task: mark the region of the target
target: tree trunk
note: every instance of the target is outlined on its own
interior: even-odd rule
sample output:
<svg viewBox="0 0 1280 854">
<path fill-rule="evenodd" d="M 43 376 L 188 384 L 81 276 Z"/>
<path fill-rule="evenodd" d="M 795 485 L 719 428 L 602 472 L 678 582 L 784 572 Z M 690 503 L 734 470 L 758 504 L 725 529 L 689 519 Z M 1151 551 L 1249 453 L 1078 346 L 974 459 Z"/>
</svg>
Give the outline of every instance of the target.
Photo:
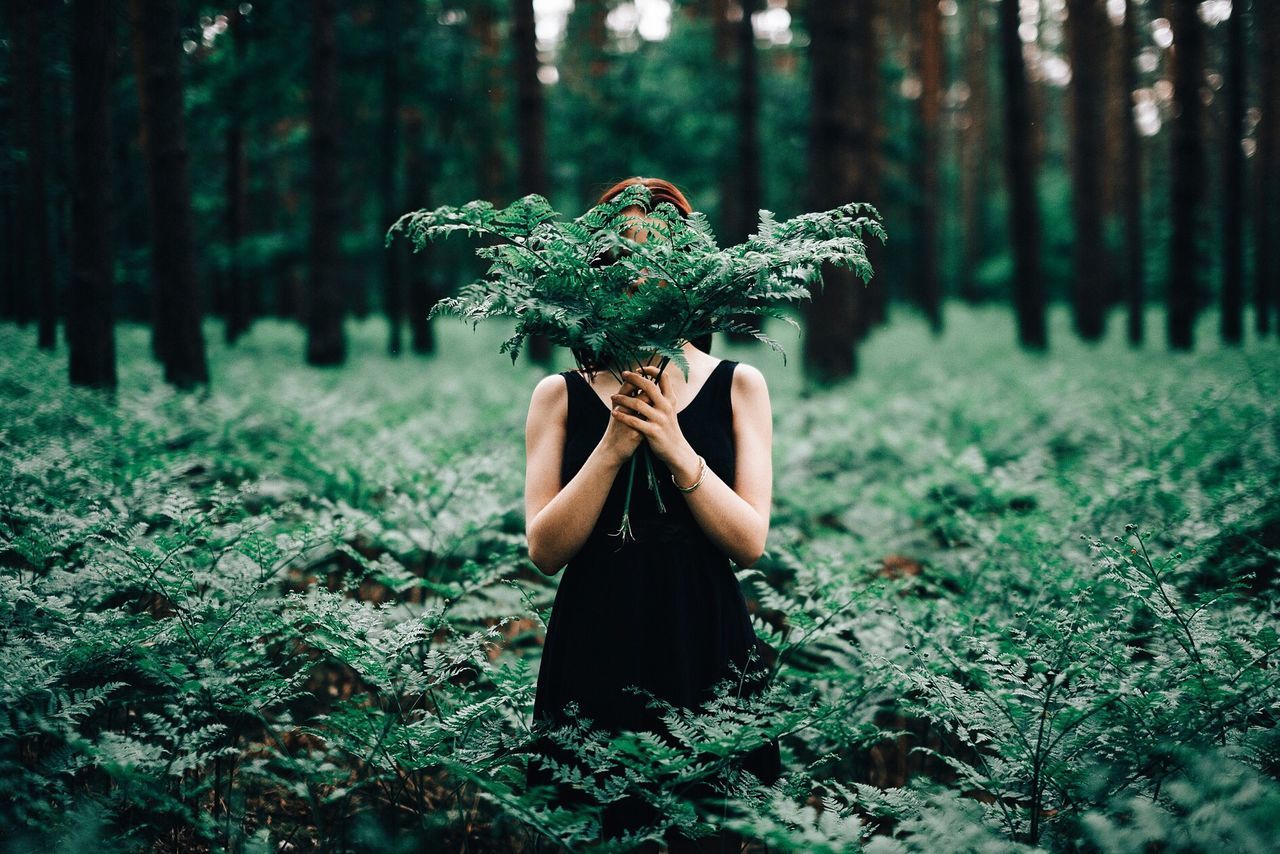
<svg viewBox="0 0 1280 854">
<path fill-rule="evenodd" d="M 111 189 L 112 163 L 110 108 L 114 30 L 113 0 L 76 0 L 72 13 L 72 80 L 73 144 L 71 267 L 66 336 L 69 350 L 69 379 L 71 384 L 114 389 L 117 383 L 113 320 L 113 255 Z"/>
<path fill-rule="evenodd" d="M 1280 304 L 1280 260 L 1275 247 L 1276 236 L 1280 231 L 1280 64 L 1275 60 L 1280 54 L 1280 8 L 1271 0 L 1254 0 L 1255 26 L 1259 45 L 1260 93 L 1261 115 L 1257 133 L 1257 148 L 1253 159 L 1255 163 L 1256 204 L 1254 225 L 1256 258 L 1254 276 L 1255 327 L 1259 336 L 1266 336 L 1273 328 L 1280 333 L 1280 317 L 1272 326 L 1272 315 Z"/>
<path fill-rule="evenodd" d="M 400 24 L 398 13 L 399 0 L 380 0 L 383 29 L 382 105 L 379 173 L 381 212 L 378 234 L 382 236 L 398 217 L 397 169 L 399 164 L 398 129 L 400 105 L 400 77 L 398 63 L 400 52 Z M 398 242 L 383 250 L 383 273 L 384 307 L 389 326 L 388 352 L 393 356 L 401 354 L 403 347 L 402 333 L 405 297 L 403 253 Z"/>
<path fill-rule="evenodd" d="M 1238 1 L 1232 9 L 1227 25 L 1226 70 L 1224 85 L 1226 119 L 1222 142 L 1223 174 L 1222 221 L 1223 256 L 1220 328 L 1223 341 L 1232 344 L 1240 344 L 1243 334 L 1244 270 L 1244 177 L 1245 161 L 1242 143 L 1245 131 L 1245 38 L 1244 3 Z"/>
<path fill-rule="evenodd" d="M 18 166 L 18 208 L 23 224 L 17 251 L 22 254 L 17 285 L 18 320 L 23 323 L 38 316 L 38 347 L 51 350 L 56 346 L 56 301 L 54 285 L 44 131 L 44 79 L 42 49 L 42 37 L 48 25 L 46 18 L 47 7 L 44 0 L 19 0 L 17 12 L 17 37 L 13 46 L 15 54 L 15 107 L 19 144 L 25 154 Z"/>
<path fill-rule="evenodd" d="M 155 306 L 154 346 L 164 366 L 165 380 L 182 389 L 209 381 L 201 324 L 200 300 L 196 272 L 186 138 L 183 109 L 181 24 L 177 0 L 131 0 L 130 4 L 139 97 L 143 150 L 147 166 L 151 227 L 152 286 Z"/>
<path fill-rule="evenodd" d="M 916 293 L 919 306 L 925 315 L 934 335 L 940 334 L 943 328 L 938 245 L 939 171 L 939 144 L 943 53 L 941 31 L 941 15 L 937 0 L 915 0 L 916 24 L 918 43 L 918 67 L 922 84 L 918 105 L 921 136 L 917 164 L 917 170 L 920 204 L 917 219 L 919 225 Z"/>
<path fill-rule="evenodd" d="M 504 131 L 498 125 L 498 117 L 502 115 L 505 92 L 503 71 L 497 61 L 501 48 L 494 12 L 489 2 L 481 2 L 469 15 L 472 34 L 479 47 L 476 60 L 480 67 L 480 73 L 487 81 L 487 108 L 479 110 L 475 127 L 478 137 L 474 143 L 478 152 L 480 197 L 498 204 L 504 190 L 506 166 L 502 148 L 499 142 Z M 477 98 L 485 98 L 486 94 L 476 93 Z"/>
<path fill-rule="evenodd" d="M 1026 77 L 1019 28 L 1019 0 L 1001 0 L 999 23 L 1002 75 L 1004 85 L 1005 155 L 1009 192 L 1009 222 L 1014 260 L 1013 295 L 1017 319 L 1019 343 L 1026 349 L 1043 350 L 1048 346 L 1045 318 L 1045 289 L 1040 268 L 1040 216 L 1035 184 L 1035 157 L 1032 135 L 1029 88 Z"/>
<path fill-rule="evenodd" d="M 807 7 L 811 95 L 809 141 L 810 160 L 808 197 L 810 209 L 823 210 L 854 201 L 870 201 L 877 153 L 874 146 L 878 76 L 867 74 L 874 66 L 874 40 L 871 3 L 865 0 L 843 3 L 815 3 Z M 863 284 L 851 271 L 823 264 L 823 284 L 810 286 L 814 298 L 804 304 L 803 362 L 807 373 L 820 382 L 829 382 L 853 375 L 857 370 L 856 347 L 868 324 L 859 304 Z"/>
<path fill-rule="evenodd" d="M 338 365 L 346 360 L 346 342 L 343 326 L 344 306 L 339 247 L 342 196 L 339 187 L 337 76 L 337 55 L 334 0 L 316 0 L 311 4 L 312 26 L 310 52 L 311 101 L 310 108 L 310 145 L 311 213 L 309 253 L 310 259 L 310 304 L 308 314 L 307 362 L 313 365 Z"/>
<path fill-rule="evenodd" d="M 1100 157 L 1106 148 L 1103 122 L 1104 93 L 1102 76 L 1103 44 L 1108 26 L 1101 0 L 1068 0 L 1070 56 L 1072 72 L 1071 91 L 1073 115 L 1072 146 L 1072 205 L 1074 232 L 1073 253 L 1074 268 L 1071 301 L 1076 332 L 1087 341 L 1099 340 L 1105 331 L 1104 285 L 1109 275 L 1102 229 L 1106 190 Z"/>
<path fill-rule="evenodd" d="M 866 122 L 870 134 L 865 152 L 866 160 L 863 182 L 864 199 L 878 205 L 883 204 L 881 197 L 882 142 L 884 138 L 884 117 L 880 107 L 882 73 L 879 66 L 880 58 L 879 45 L 888 42 L 889 17 L 885 0 L 863 0 L 868 6 L 866 22 L 868 45 L 861 53 L 861 78 L 866 82 L 865 91 L 859 94 L 869 115 Z M 864 331 L 888 321 L 889 279 L 883 278 L 879 286 L 864 286 L 859 279 L 854 288 Z M 886 268 L 887 248 L 873 239 L 866 246 L 868 259 L 878 271 Z"/>
<path fill-rule="evenodd" d="M 251 321 L 249 286 L 243 270 L 241 242 L 245 235 L 248 216 L 248 166 L 245 138 L 246 110 L 240 93 L 248 84 L 246 68 L 249 25 L 238 4 L 233 5 L 229 14 L 234 57 L 235 93 L 229 106 L 229 120 L 226 139 L 227 165 L 226 187 L 227 195 L 226 225 L 227 229 L 228 259 L 224 333 L 227 344 L 234 344 L 249 328 Z"/>
<path fill-rule="evenodd" d="M 408 262 L 408 306 L 412 348 L 414 353 L 423 355 L 435 352 L 436 346 L 434 326 L 428 319 L 428 313 L 439 297 L 432 283 L 434 244 L 428 241 L 419 251 L 411 255 Z M 406 170 L 404 210 L 430 208 L 430 179 L 427 167 L 428 161 L 425 138 L 425 117 L 421 108 L 414 108 L 409 113 L 405 121 Z M 400 244 L 403 252 L 408 252 L 406 240 L 400 237 L 393 245 Z"/>
<path fill-rule="evenodd" d="M 729 0 L 709 0 L 709 8 L 713 23 L 714 54 L 718 62 L 725 64 L 731 61 L 734 41 L 733 28 L 729 19 Z"/>
<path fill-rule="evenodd" d="M 606 185 L 605 178 L 617 175 L 610 164 L 625 157 L 625 153 L 612 151 L 608 146 L 595 144 L 594 140 L 608 137 L 616 106 L 611 102 L 608 77 L 610 58 L 606 55 L 608 10 L 606 0 L 576 0 L 567 20 L 564 47 L 558 63 L 560 78 L 556 88 L 565 101 L 595 118 L 591 127 L 580 129 L 581 133 L 575 133 L 572 151 L 576 154 L 578 171 L 574 186 L 576 201 L 583 208 L 593 206 Z"/>
<path fill-rule="evenodd" d="M 967 302 L 974 303 L 980 299 L 975 273 L 986 256 L 988 173 L 988 41 L 983 4 L 970 3 L 965 6 L 965 73 L 969 90 L 964 116 L 967 123 L 962 130 L 961 154 L 962 212 L 964 227 L 963 262 L 959 277 L 960 296 Z"/>
<path fill-rule="evenodd" d="M 539 60 L 537 54 L 533 0 L 513 0 L 513 23 L 514 71 L 516 79 L 516 123 L 519 147 L 519 170 L 520 196 L 534 193 L 547 197 L 549 193 L 545 162 L 545 116 L 542 84 L 538 77 Z M 550 367 L 554 348 L 549 337 L 536 333 L 528 338 L 528 354 L 531 362 Z"/>
<path fill-rule="evenodd" d="M 1126 263 L 1125 289 L 1127 306 L 1127 338 L 1132 346 L 1142 345 L 1144 331 L 1145 285 L 1145 243 L 1142 213 L 1143 187 L 1143 168 L 1141 143 L 1132 107 L 1132 94 L 1139 87 L 1136 66 L 1140 7 L 1134 0 L 1127 0 L 1123 28 L 1123 70 L 1125 109 L 1123 117 L 1123 151 L 1124 173 L 1123 177 L 1125 253 Z"/>
<path fill-rule="evenodd" d="M 1171 200 L 1172 238 L 1168 287 L 1168 326 L 1169 344 L 1173 349 L 1188 350 L 1193 346 L 1194 323 L 1204 270 L 1196 244 L 1206 171 L 1201 126 L 1202 104 L 1200 94 L 1204 63 L 1204 35 L 1195 0 L 1174 0 L 1172 9 L 1174 80 L 1174 115 L 1171 131 Z"/>
<path fill-rule="evenodd" d="M 738 137 L 737 167 L 730 179 L 736 196 L 734 208 L 737 220 L 733 227 L 734 242 L 745 241 L 755 228 L 763 201 L 759 131 L 759 68 L 752 15 L 760 9 L 760 0 L 741 0 L 742 17 L 737 27 L 738 87 L 736 108 Z M 743 314 L 735 317 L 736 321 L 756 330 L 760 330 L 760 319 L 755 315 Z M 726 337 L 737 344 L 757 341 L 752 335 L 744 332 L 730 332 Z"/>
</svg>

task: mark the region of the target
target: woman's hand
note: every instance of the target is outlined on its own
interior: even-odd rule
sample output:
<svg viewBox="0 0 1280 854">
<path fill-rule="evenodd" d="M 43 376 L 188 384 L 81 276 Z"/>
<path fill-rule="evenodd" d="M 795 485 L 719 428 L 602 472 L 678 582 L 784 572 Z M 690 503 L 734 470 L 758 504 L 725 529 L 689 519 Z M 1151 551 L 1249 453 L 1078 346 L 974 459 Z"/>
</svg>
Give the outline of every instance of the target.
<svg viewBox="0 0 1280 854">
<path fill-rule="evenodd" d="M 641 395 L 634 397 L 621 393 L 613 395 L 614 408 L 610 420 L 620 421 L 642 435 L 654 452 L 672 471 L 686 470 L 691 460 L 696 465 L 696 454 L 681 431 L 670 390 L 669 378 L 664 372 L 659 376 L 657 366 L 648 365 L 641 368 L 641 372 L 623 371 L 622 378 L 641 391 Z"/>
<path fill-rule="evenodd" d="M 644 434 L 617 417 L 611 417 L 600 443 L 610 454 L 618 465 L 625 463 L 634 453 L 645 438 Z M 624 382 L 618 394 L 627 395 L 636 390 L 637 386 L 630 382 Z M 612 408 L 616 411 L 618 407 L 616 400 Z"/>
</svg>

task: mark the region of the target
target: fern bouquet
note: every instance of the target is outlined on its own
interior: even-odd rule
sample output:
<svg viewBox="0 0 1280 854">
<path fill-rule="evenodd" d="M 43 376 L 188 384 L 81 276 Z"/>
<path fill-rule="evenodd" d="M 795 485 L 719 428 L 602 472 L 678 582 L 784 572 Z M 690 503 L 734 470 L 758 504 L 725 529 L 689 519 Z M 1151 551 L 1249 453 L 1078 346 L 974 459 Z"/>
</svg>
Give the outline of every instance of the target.
<svg viewBox="0 0 1280 854">
<path fill-rule="evenodd" d="M 555 344 L 591 354 L 622 384 L 619 366 L 645 363 L 660 355 L 659 374 L 674 360 L 687 380 L 689 367 L 682 351 L 683 344 L 708 333 L 738 331 L 750 334 L 787 358 L 782 345 L 744 321 L 744 316 L 774 316 L 799 329 L 784 305 L 811 297 L 809 285 L 821 282 L 822 262 L 851 269 L 867 284 L 872 276 L 863 233 L 887 240 L 878 212 L 871 205 L 856 202 L 778 222 L 772 211 L 760 210 L 757 231 L 740 244 L 720 249 L 705 214 L 696 210 L 686 218 L 668 201 L 652 207 L 649 188 L 637 183 L 568 222 L 541 196 L 532 193 L 499 210 L 485 200 L 404 214 L 386 232 L 387 246 L 399 232 L 411 239 L 416 253 L 431 240 L 460 231 L 489 238 L 493 243 L 477 248 L 476 255 L 491 262 L 485 276 L 461 288 L 456 296 L 440 299 L 429 314 L 451 313 L 477 326 L 481 320 L 500 317 L 515 320 L 515 333 L 499 348 L 515 362 L 526 338 L 539 333 Z M 622 211 L 637 206 L 649 212 L 646 227 L 655 238 L 635 242 L 623 233 L 637 222 Z M 632 456 L 621 528 L 614 534 L 633 541 L 629 512 L 637 458 Z M 643 445 L 648 484 L 664 513 L 647 443 Z M 659 287 L 636 287 L 653 279 Z"/>
</svg>

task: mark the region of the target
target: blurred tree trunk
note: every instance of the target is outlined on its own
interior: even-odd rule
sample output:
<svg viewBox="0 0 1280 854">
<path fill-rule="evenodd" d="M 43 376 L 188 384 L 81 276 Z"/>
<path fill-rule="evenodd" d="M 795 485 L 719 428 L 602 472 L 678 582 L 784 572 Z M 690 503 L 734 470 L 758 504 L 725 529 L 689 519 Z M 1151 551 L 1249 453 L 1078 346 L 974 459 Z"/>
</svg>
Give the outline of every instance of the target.
<svg viewBox="0 0 1280 854">
<path fill-rule="evenodd" d="M 1145 242 L 1142 211 L 1143 193 L 1143 164 L 1141 143 L 1133 111 L 1132 94 L 1139 88 L 1136 67 L 1140 8 L 1136 0 L 1127 0 L 1122 35 L 1124 112 L 1123 117 L 1123 152 L 1124 242 L 1125 270 L 1124 287 L 1127 305 L 1127 338 L 1132 346 L 1142 345 L 1144 331 L 1145 277 Z"/>
<path fill-rule="evenodd" d="M 983 4 L 971 2 L 965 5 L 965 75 L 969 93 L 965 103 L 964 119 L 967 123 L 962 129 L 961 150 L 962 213 L 964 228 L 963 264 L 959 276 L 960 297 L 973 304 L 980 299 L 976 273 L 987 253 L 986 233 L 988 228 L 987 195 L 989 191 L 988 159 L 988 41 Z"/>
<path fill-rule="evenodd" d="M 409 85 L 404 90 L 405 101 L 402 118 L 404 171 L 400 214 L 431 207 L 432 172 L 430 168 L 433 158 L 428 146 L 427 125 L 428 115 L 439 129 L 446 121 L 439 112 L 428 112 L 428 99 L 419 87 Z M 438 298 L 435 285 L 435 250 L 433 241 L 427 241 L 420 251 L 414 253 L 412 244 L 405 236 L 398 236 L 387 251 L 400 252 L 404 294 L 412 353 L 420 355 L 432 354 L 436 348 L 434 325 L 428 318 L 428 313 Z M 403 27 L 406 48 L 401 73 L 405 81 L 421 80 L 428 72 L 427 51 L 422 45 L 426 34 L 438 24 L 423 4 L 409 3 L 404 10 Z"/>
<path fill-rule="evenodd" d="M 932 334 L 939 335 L 943 327 L 939 265 L 938 233 L 940 130 L 940 117 L 943 81 L 942 76 L 943 49 L 941 31 L 941 15 L 937 0 L 914 0 L 918 51 L 917 64 L 920 76 L 921 90 L 917 103 L 920 125 L 920 143 L 916 159 L 917 185 L 919 189 L 919 208 L 916 220 L 919 225 L 917 279 L 914 287 L 918 304 L 928 320 Z"/>
<path fill-rule="evenodd" d="M 17 159 L 11 156 L 0 159 L 0 215 L 3 219 L 0 234 L 0 295 L 0 319 L 17 319 L 22 287 L 18 256 L 21 244 L 17 223 L 18 199 L 16 195 Z M 12 151 L 21 145 L 16 137 L 17 112 L 15 108 L 12 75 L 0 75 L 0 147 Z M 0 4 L 0 24 L 6 32 L 12 31 L 11 10 Z"/>
<path fill-rule="evenodd" d="M 381 0 L 381 21 L 383 26 L 381 148 L 379 171 L 381 213 L 378 231 L 380 245 L 381 238 L 398 217 L 397 177 L 399 162 L 398 130 L 401 95 L 401 84 L 398 61 L 401 51 L 401 22 L 397 12 L 402 0 Z M 394 356 L 401 354 L 403 347 L 402 329 L 405 311 L 404 256 L 400 243 L 382 249 L 384 306 L 389 326 L 388 353 Z"/>
<path fill-rule="evenodd" d="M 18 167 L 18 209 L 23 225 L 16 250 L 21 254 L 17 299 L 19 322 L 24 323 L 38 316 L 38 347 L 52 350 L 56 344 L 56 305 L 50 225 L 48 187 L 44 132 L 44 58 L 42 54 L 42 37 L 48 26 L 46 15 L 48 8 L 44 0 L 19 0 L 17 7 L 17 36 L 14 42 L 15 110 L 19 144 L 24 153 Z"/>
<path fill-rule="evenodd" d="M 534 194 L 549 197 L 549 188 L 546 169 L 545 112 L 542 84 L 538 77 L 539 59 L 537 54 L 535 20 L 533 0 L 513 0 L 513 15 L 514 71 L 516 79 L 516 123 L 519 152 L 519 195 Z M 528 340 L 528 353 L 531 361 L 548 367 L 552 364 L 553 346 L 548 336 L 535 333 Z"/>
<path fill-rule="evenodd" d="M 625 154 L 612 152 L 609 146 L 594 145 L 594 139 L 608 136 L 614 108 L 608 97 L 609 58 L 606 53 L 607 35 L 606 21 L 608 9 L 605 0 L 576 0 L 567 21 L 563 56 L 559 64 L 561 76 L 559 86 L 596 119 L 592 127 L 581 130 L 576 140 L 580 170 L 576 188 L 580 205 L 584 208 L 594 205 L 605 188 L 604 180 L 617 174 L 611 165 L 614 158 L 623 158 Z"/>
<path fill-rule="evenodd" d="M 1255 25 L 1259 47 L 1260 91 L 1261 114 L 1257 135 L 1257 147 L 1254 158 L 1256 172 L 1255 245 L 1256 262 L 1254 277 L 1255 329 L 1261 337 L 1272 331 L 1272 314 L 1280 305 L 1280 256 L 1276 252 L 1275 240 L 1280 231 L 1280 61 L 1280 8 L 1271 0 L 1254 0 Z M 1276 318 L 1275 330 L 1280 333 L 1280 318 Z"/>
<path fill-rule="evenodd" d="M 469 13 L 468 18 L 471 22 L 471 32 L 479 47 L 477 60 L 482 78 L 487 81 L 487 108 L 478 110 L 475 147 L 478 155 L 480 197 L 498 204 L 501 200 L 506 169 L 504 155 L 500 144 L 502 131 L 498 127 L 498 117 L 502 115 L 505 93 L 503 71 L 498 64 L 498 57 L 501 50 L 496 17 L 492 4 L 495 0 L 481 0 Z"/>
<path fill-rule="evenodd" d="M 1226 66 L 1224 78 L 1225 126 L 1222 138 L 1223 176 L 1222 216 L 1223 264 L 1222 268 L 1220 329 L 1222 338 L 1227 343 L 1240 344 L 1243 333 L 1244 272 L 1244 181 L 1245 159 L 1242 144 L 1245 132 L 1245 91 L 1247 84 L 1245 73 L 1245 37 L 1244 2 L 1237 0 L 1227 24 Z"/>
<path fill-rule="evenodd" d="M 114 0 L 76 0 L 72 13 L 72 90 L 73 150 L 71 264 L 66 336 L 69 349 L 69 379 L 71 384 L 114 389 L 117 383 L 113 320 L 112 161 L 110 119 L 110 100 L 112 85 L 112 58 L 115 46 Z"/>
<path fill-rule="evenodd" d="M 742 199 L 736 157 L 717 158 L 719 197 L 719 233 L 724 236 L 723 243 L 730 243 L 741 219 Z M 727 69 L 733 67 L 736 57 L 738 41 L 735 35 L 742 27 L 735 28 L 729 17 L 730 0 L 710 0 L 705 7 L 710 17 L 714 49 L 713 55 L 719 67 Z"/>
<path fill-rule="evenodd" d="M 209 381 L 201 324 L 200 298 L 196 273 L 187 146 L 183 107 L 181 21 L 178 0 L 131 0 L 130 5 L 140 109 L 143 154 L 146 161 L 151 227 L 151 281 L 155 310 L 152 344 L 164 366 L 165 380 L 183 389 Z"/>
<path fill-rule="evenodd" d="M 346 360 L 346 343 L 343 326 L 344 305 L 339 246 L 342 201 L 339 178 L 337 78 L 336 12 L 334 0 L 315 0 L 311 4 L 312 30 L 310 36 L 310 190 L 311 214 L 309 248 L 310 297 L 306 362 L 313 365 L 338 365 Z"/>
<path fill-rule="evenodd" d="M 433 266 L 434 244 L 429 240 L 422 248 L 408 257 L 408 304 L 411 345 L 414 353 L 422 355 L 433 353 L 436 349 L 434 326 L 426 316 L 439 297 L 433 284 L 434 271 Z M 406 170 L 404 211 L 430 208 L 431 182 L 427 166 L 428 154 L 426 149 L 425 114 L 419 106 L 409 110 L 405 123 Z M 392 251 L 399 245 L 403 253 L 409 253 L 407 239 L 400 237 L 393 243 Z"/>
<path fill-rule="evenodd" d="M 1004 87 L 1005 155 L 1009 192 L 1009 222 L 1014 260 L 1013 295 L 1017 319 L 1019 343 L 1027 349 L 1044 350 L 1048 346 L 1045 318 L 1045 288 L 1040 267 L 1040 215 L 1035 183 L 1035 157 L 1031 123 L 1030 98 L 1019 34 L 1019 0 L 1001 0 L 999 18 L 1002 76 Z"/>
<path fill-rule="evenodd" d="M 734 45 L 734 34 L 729 15 L 730 0 L 709 0 L 708 5 L 713 23 L 713 31 L 716 60 L 723 63 L 731 62 Z"/>
<path fill-rule="evenodd" d="M 1127 102 L 1125 89 L 1124 50 L 1122 27 L 1114 23 L 1108 9 L 1108 0 L 1098 0 L 1098 48 L 1100 62 L 1099 81 L 1101 104 L 1099 111 L 1103 147 L 1100 166 L 1102 195 L 1098 208 L 1104 229 L 1103 240 L 1107 241 L 1106 225 L 1118 217 L 1122 201 L 1121 192 L 1123 185 L 1123 127 Z M 1118 299 L 1117 263 L 1109 263 L 1109 278 L 1104 287 L 1105 306 L 1109 309 Z M 1109 259 L 1111 254 L 1110 246 L 1107 242 Z"/>
<path fill-rule="evenodd" d="M 846 3 L 813 3 L 807 7 L 811 95 L 809 145 L 810 152 L 808 202 L 811 209 L 823 210 L 854 201 L 870 201 L 874 196 L 875 142 L 878 75 L 869 72 L 876 68 L 872 8 L 870 0 L 852 0 Z M 807 373 L 823 384 L 853 375 L 857 371 L 856 348 L 869 323 L 861 304 L 863 284 L 851 271 L 823 264 L 823 284 L 810 287 L 814 298 L 804 303 L 803 361 Z"/>
<path fill-rule="evenodd" d="M 252 316 L 248 291 L 250 285 L 244 274 L 241 242 L 245 236 L 248 216 L 248 164 L 245 139 L 246 111 L 242 92 L 248 84 L 246 63 L 249 34 L 248 20 L 241 12 L 241 4 L 234 4 L 229 14 L 229 28 L 232 40 L 235 84 L 228 110 L 228 124 L 226 140 L 227 164 L 226 186 L 227 198 L 226 217 L 228 258 L 224 333 L 227 344 L 234 344 L 249 328 Z"/>
<path fill-rule="evenodd" d="M 1204 270 L 1197 249 L 1199 218 L 1206 175 L 1204 146 L 1201 134 L 1202 103 L 1200 93 L 1204 64 L 1204 35 L 1195 0 L 1174 0 L 1171 21 L 1174 35 L 1173 58 L 1173 94 L 1174 114 L 1171 131 L 1171 203 L 1172 237 L 1168 286 L 1168 333 L 1170 346 L 1175 349 L 1190 349 L 1193 345 L 1194 323 Z"/>
<path fill-rule="evenodd" d="M 1109 28 L 1101 0 L 1068 0 L 1073 125 L 1072 136 L 1072 206 L 1074 230 L 1072 307 L 1076 332 L 1086 340 L 1098 340 L 1105 331 L 1104 287 L 1109 275 L 1102 229 L 1106 193 L 1101 157 L 1105 151 L 1103 79 L 1104 41 Z"/>
<path fill-rule="evenodd" d="M 738 140 L 736 164 L 728 182 L 735 191 L 733 210 L 736 218 L 732 231 L 732 243 L 744 242 L 754 230 L 763 201 L 759 128 L 759 67 L 752 17 L 761 7 L 760 0 L 741 0 L 742 17 L 737 26 L 737 71 L 738 87 L 736 103 Z M 735 317 L 736 321 L 752 329 L 760 330 L 760 319 L 755 315 L 743 314 Z M 729 332 L 729 340 L 738 343 L 755 342 L 755 338 L 746 332 Z"/>
<path fill-rule="evenodd" d="M 881 93 L 880 44 L 888 44 L 890 17 L 886 0 L 862 0 L 867 4 L 866 20 L 868 47 L 860 52 L 861 79 L 866 81 L 865 89 L 859 96 L 868 115 L 866 121 L 870 136 L 866 143 L 866 162 L 863 168 L 864 196 L 860 199 L 879 206 L 884 203 L 881 197 L 881 181 L 884 128 L 884 115 L 880 107 Z M 887 322 L 889 301 L 888 279 L 882 279 L 880 286 L 872 285 L 864 286 L 859 279 L 854 290 L 861 317 L 865 319 L 864 331 Z M 883 270 L 886 263 L 886 247 L 873 239 L 867 243 L 867 257 L 876 270 Z"/>
</svg>

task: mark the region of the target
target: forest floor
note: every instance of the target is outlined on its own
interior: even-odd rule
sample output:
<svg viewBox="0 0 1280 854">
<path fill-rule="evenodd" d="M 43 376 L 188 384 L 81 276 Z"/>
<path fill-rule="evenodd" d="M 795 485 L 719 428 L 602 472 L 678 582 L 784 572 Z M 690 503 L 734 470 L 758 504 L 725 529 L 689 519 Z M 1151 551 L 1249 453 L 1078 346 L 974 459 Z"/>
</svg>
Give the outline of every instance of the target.
<svg viewBox="0 0 1280 854">
<path fill-rule="evenodd" d="M 1280 814 L 1276 573 L 1280 558 L 1280 344 L 1251 340 L 1236 350 L 1217 345 L 1213 316 L 1203 317 L 1194 353 L 1166 351 L 1160 311 L 1150 313 L 1148 347 L 1128 348 L 1118 314 L 1104 342 L 1078 342 L 1064 310 L 1053 312 L 1048 355 L 1018 352 L 1008 310 L 949 305 L 942 337 L 906 311 L 859 348 L 860 375 L 826 389 L 804 385 L 797 334 L 781 323 L 767 329 L 789 352 L 715 342 L 712 354 L 757 365 L 769 381 L 774 414 L 774 506 L 766 558 L 738 574 L 758 631 L 774 652 L 775 689 L 748 724 L 734 707 L 680 729 L 681 749 L 621 741 L 594 752 L 603 767 L 626 766 L 635 785 L 670 774 L 705 775 L 687 757 L 729 754 L 750 737 L 781 737 L 786 775 L 773 789 L 740 780 L 716 806 L 660 802 L 675 827 L 721 821 L 777 850 L 1068 850 L 1084 841 L 1108 851 L 1262 849 Z M 425 843 L 456 850 L 580 847 L 599 831 L 592 811 L 549 810 L 522 789 L 533 681 L 556 580 L 542 577 L 523 554 L 524 425 L 530 392 L 545 370 L 497 352 L 505 330 L 439 321 L 439 356 L 386 356 L 384 322 L 350 322 L 349 363 L 338 370 L 305 367 L 302 329 L 267 320 L 231 349 L 209 323 L 210 391 L 183 395 L 164 386 L 144 326 L 119 327 L 120 389 L 115 399 L 66 386 L 66 353 L 36 351 L 34 330 L 0 325 L 0 616 L 0 704 L 12 711 L 0 728 L 0 817 L 21 845 L 94 839 L 103 850 L 218 848 L 241 850 L 412 850 Z"/>
</svg>

